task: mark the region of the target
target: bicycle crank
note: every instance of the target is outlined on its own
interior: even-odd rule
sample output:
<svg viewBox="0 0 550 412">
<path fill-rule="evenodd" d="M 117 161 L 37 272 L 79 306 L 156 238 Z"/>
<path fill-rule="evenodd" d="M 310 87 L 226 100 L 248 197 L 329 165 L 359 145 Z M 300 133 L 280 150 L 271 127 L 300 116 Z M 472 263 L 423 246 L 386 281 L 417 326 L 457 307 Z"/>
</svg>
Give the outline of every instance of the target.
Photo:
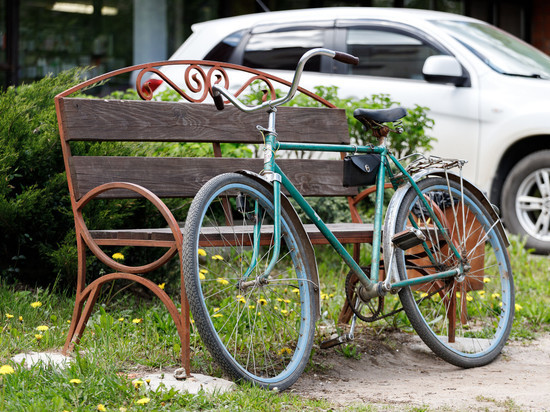
<svg viewBox="0 0 550 412">
<path fill-rule="evenodd" d="M 384 308 L 384 297 L 382 296 L 374 297 L 366 300 L 362 298 L 361 291 L 362 285 L 357 275 L 350 271 L 346 278 L 345 284 L 346 298 L 350 307 L 355 315 L 360 319 L 366 322 L 371 322 L 378 319 Z M 362 268 L 367 275 L 370 273 L 370 267 Z"/>
</svg>

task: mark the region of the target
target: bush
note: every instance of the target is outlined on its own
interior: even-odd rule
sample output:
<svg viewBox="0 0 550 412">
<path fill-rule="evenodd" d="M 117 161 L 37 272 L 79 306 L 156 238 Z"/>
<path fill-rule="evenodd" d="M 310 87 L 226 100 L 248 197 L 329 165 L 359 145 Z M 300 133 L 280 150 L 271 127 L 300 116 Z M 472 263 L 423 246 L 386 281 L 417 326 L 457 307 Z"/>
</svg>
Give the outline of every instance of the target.
<svg viewBox="0 0 550 412">
<path fill-rule="evenodd" d="M 9 88 L 0 95 L 0 193 L 0 271 L 5 276 L 28 282 L 35 281 L 44 276 L 51 280 L 53 267 L 48 258 L 49 253 L 54 250 L 74 225 L 71 214 L 71 207 L 65 177 L 54 104 L 54 96 L 81 81 L 82 70 L 72 70 L 55 77 L 47 77 L 33 84 Z"/>
</svg>

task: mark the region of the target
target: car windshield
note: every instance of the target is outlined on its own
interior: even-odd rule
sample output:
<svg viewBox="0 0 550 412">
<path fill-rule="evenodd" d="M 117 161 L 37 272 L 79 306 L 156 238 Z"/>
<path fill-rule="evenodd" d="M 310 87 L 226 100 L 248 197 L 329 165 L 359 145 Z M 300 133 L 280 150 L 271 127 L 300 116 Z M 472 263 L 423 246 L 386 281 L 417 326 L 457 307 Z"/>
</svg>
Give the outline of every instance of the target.
<svg viewBox="0 0 550 412">
<path fill-rule="evenodd" d="M 442 28 L 459 41 L 492 69 L 500 73 L 509 75 L 550 79 L 550 57 L 533 47 L 513 36 L 493 26 L 482 23 L 472 22 L 443 20 L 445 21 L 432 21 L 432 23 Z"/>
</svg>

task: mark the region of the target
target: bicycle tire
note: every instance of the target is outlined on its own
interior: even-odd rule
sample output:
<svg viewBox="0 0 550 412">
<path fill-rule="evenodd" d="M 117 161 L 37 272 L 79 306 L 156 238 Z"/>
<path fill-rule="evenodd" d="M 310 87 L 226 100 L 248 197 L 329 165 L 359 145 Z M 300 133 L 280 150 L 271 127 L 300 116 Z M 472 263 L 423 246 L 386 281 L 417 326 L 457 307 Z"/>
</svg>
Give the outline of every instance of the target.
<svg viewBox="0 0 550 412">
<path fill-rule="evenodd" d="M 191 205 L 185 227 L 183 251 L 183 264 L 187 295 L 196 326 L 202 339 L 212 356 L 227 374 L 237 381 L 247 381 L 265 388 L 284 390 L 294 383 L 303 371 L 308 361 L 313 343 L 315 324 L 314 287 L 304 253 L 303 242 L 284 209 L 281 213 L 281 254 L 266 284 L 257 283 L 244 289 L 238 288 L 239 281 L 245 280 L 250 284 L 257 279 L 270 261 L 273 241 L 272 225 L 273 209 L 273 194 L 260 183 L 249 177 L 234 173 L 227 173 L 211 179 L 197 194 Z M 262 243 L 260 252 L 255 260 L 252 251 L 252 229 L 254 221 L 262 222 Z M 242 279 L 253 259 L 258 264 L 247 279 Z"/>
<path fill-rule="evenodd" d="M 417 286 L 401 288 L 399 295 L 404 309 L 411 324 L 419 336 L 432 351 L 447 362 L 465 368 L 482 366 L 491 362 L 499 355 L 509 335 L 514 317 L 515 305 L 513 276 L 508 254 L 503 240 L 490 213 L 474 195 L 459 183 L 442 177 L 429 177 L 417 183 L 424 197 L 432 204 L 451 239 L 457 246 L 465 264 L 472 268 L 461 278 L 455 277 L 434 281 Z M 426 245 L 417 245 L 407 250 L 396 249 L 396 262 L 400 279 L 404 280 L 457 267 L 459 261 L 438 233 L 414 189 L 410 188 L 405 195 L 399 209 L 396 220 L 396 234 L 412 225 L 411 219 L 427 236 Z M 428 252 L 432 254 L 433 260 L 429 259 Z"/>
</svg>

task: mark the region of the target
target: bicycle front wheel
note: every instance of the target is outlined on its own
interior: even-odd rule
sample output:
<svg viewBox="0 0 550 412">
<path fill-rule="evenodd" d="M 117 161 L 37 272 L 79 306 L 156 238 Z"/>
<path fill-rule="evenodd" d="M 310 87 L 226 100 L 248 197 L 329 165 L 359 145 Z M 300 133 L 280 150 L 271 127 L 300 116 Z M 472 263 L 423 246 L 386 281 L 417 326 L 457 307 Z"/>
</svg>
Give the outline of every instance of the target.
<svg viewBox="0 0 550 412">
<path fill-rule="evenodd" d="M 490 363 L 499 354 L 509 335 L 515 310 L 513 276 L 505 244 L 490 213 L 472 193 L 457 182 L 440 177 L 429 177 L 417 183 L 424 197 L 431 206 L 461 256 L 458 260 L 430 217 L 427 209 L 414 189 L 409 189 L 400 207 L 396 221 L 396 233 L 413 227 L 421 230 L 427 238 L 425 243 L 414 246 L 406 250 L 396 249 L 396 262 L 401 281 L 457 268 L 461 263 L 466 269 L 465 274 L 408 287 L 402 288 L 399 293 L 405 311 L 413 327 L 424 342 L 441 358 L 455 365 L 466 368 L 480 366 Z"/>
<path fill-rule="evenodd" d="M 314 303 L 314 285 L 310 277 L 310 265 L 304 252 L 304 241 L 292 224 L 285 210 L 281 212 L 281 237 L 280 254 L 272 271 L 265 277 L 265 272 L 274 252 L 273 219 L 274 215 L 273 194 L 254 179 L 239 174 L 229 173 L 212 178 L 198 193 L 191 205 L 185 228 L 183 255 L 184 272 L 188 298 L 195 322 L 202 339 L 213 357 L 233 379 L 247 381 L 260 386 L 284 390 L 294 383 L 306 366 L 312 348 L 316 315 Z M 259 247 L 254 251 L 255 238 L 259 241 Z"/>
</svg>

